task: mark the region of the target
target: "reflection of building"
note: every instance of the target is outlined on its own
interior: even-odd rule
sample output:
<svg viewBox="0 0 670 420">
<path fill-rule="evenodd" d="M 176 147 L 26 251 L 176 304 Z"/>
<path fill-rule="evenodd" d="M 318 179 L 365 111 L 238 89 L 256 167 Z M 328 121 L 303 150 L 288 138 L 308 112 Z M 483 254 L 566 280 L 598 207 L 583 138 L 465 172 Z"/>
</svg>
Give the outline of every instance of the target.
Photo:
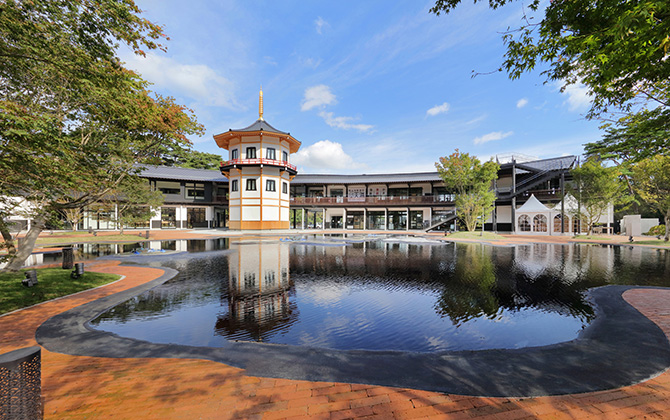
<svg viewBox="0 0 670 420">
<path fill-rule="evenodd" d="M 237 250 L 237 254 L 232 254 L 229 260 L 228 305 L 228 313 L 217 319 L 216 330 L 225 336 L 242 332 L 249 335 L 257 340 L 262 340 L 264 333 L 290 321 L 292 312 L 289 300 L 289 290 L 291 286 L 289 274 L 289 243 L 265 242 L 261 241 L 256 243 L 239 243 L 230 245 L 230 249 Z"/>
</svg>

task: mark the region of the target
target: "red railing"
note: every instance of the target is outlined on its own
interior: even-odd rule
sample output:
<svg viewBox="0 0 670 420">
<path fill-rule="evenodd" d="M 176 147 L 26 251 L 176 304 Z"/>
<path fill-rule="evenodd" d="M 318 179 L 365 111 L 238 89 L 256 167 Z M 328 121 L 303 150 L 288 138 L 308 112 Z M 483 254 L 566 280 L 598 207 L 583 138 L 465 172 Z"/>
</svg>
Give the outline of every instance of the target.
<svg viewBox="0 0 670 420">
<path fill-rule="evenodd" d="M 416 204 L 453 203 L 454 197 L 450 195 L 439 195 L 435 196 L 386 196 L 364 197 L 291 197 L 290 201 L 292 205 L 347 205 L 351 204 L 358 205 L 362 204 L 367 205 L 411 205 Z"/>
<path fill-rule="evenodd" d="M 230 160 L 225 162 L 221 162 L 221 167 L 231 166 L 238 165 L 269 165 L 274 166 L 285 167 L 297 172 L 297 167 L 287 162 L 278 160 L 259 158 L 261 159 L 238 159 Z"/>
</svg>

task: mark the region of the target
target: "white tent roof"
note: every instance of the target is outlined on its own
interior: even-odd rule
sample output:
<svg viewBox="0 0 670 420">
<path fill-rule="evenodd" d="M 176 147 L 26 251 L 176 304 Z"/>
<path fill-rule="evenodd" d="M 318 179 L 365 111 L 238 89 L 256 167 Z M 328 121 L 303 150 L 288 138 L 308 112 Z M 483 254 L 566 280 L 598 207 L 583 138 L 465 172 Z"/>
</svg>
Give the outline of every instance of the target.
<svg viewBox="0 0 670 420">
<path fill-rule="evenodd" d="M 543 204 L 532 194 L 529 199 L 519 208 L 515 211 L 518 213 L 524 212 L 529 213 L 548 212 L 551 210 Z"/>
<path fill-rule="evenodd" d="M 565 208 L 564 206 L 565 211 L 577 210 L 578 206 L 577 200 L 571 195 L 570 194 L 566 194 L 563 201 L 565 202 Z M 553 207 L 553 210 L 558 211 L 560 212 L 561 208 L 561 202 L 560 202 Z"/>
</svg>

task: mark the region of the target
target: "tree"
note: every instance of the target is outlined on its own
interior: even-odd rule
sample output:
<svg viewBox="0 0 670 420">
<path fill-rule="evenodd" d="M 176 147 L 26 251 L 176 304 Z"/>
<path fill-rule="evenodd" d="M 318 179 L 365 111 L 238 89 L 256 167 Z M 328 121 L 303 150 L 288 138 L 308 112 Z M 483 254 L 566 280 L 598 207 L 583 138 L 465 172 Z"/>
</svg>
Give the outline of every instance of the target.
<svg viewBox="0 0 670 420">
<path fill-rule="evenodd" d="M 574 216 L 586 223 L 590 235 L 593 231 L 593 227 L 607 211 L 610 206 L 628 201 L 630 196 L 625 193 L 625 189 L 618 177 L 619 173 L 617 167 L 605 167 L 598 159 L 589 159 L 580 166 L 571 170 L 574 183 L 567 188 L 577 199 L 580 210 Z"/>
<path fill-rule="evenodd" d="M 119 225 L 122 234 L 124 226 L 130 226 L 145 222 L 155 215 L 154 209 L 160 207 L 163 203 L 163 194 L 157 190 L 152 190 L 148 182 L 138 176 L 133 176 L 125 178 L 116 190 L 111 192 L 104 200 L 115 206 L 117 214 L 115 220 Z"/>
<path fill-rule="evenodd" d="M 203 169 L 218 170 L 223 159 L 221 155 L 203 152 L 191 149 L 182 149 L 173 151 L 162 156 L 162 164 L 169 166 L 176 166 L 186 168 Z"/>
<path fill-rule="evenodd" d="M 504 34 L 503 39 L 507 48 L 504 61 L 500 69 L 505 69 L 511 78 L 518 78 L 522 74 L 535 68 L 538 62 L 548 63 L 549 68 L 543 72 L 548 80 L 561 81 L 567 84 L 584 83 L 593 97 L 593 104 L 589 115 L 594 116 L 606 111 L 612 106 L 629 110 L 634 99 L 648 100 L 662 106 L 668 106 L 668 89 L 670 85 L 670 63 L 666 58 L 670 45 L 670 4 L 665 0 L 646 0 L 578 1 L 556 0 L 550 2 L 544 10 L 544 16 L 539 22 L 524 12 L 520 26 Z M 462 0 L 437 0 L 431 11 L 437 14 L 448 12 L 457 6 Z M 532 0 L 528 5 L 529 13 L 539 13 L 541 0 Z M 495 9 L 515 0 L 489 0 L 490 7 Z"/>
<path fill-rule="evenodd" d="M 586 145 L 587 153 L 593 156 L 604 153 L 620 162 L 627 159 L 639 160 L 657 153 L 668 153 L 670 107 L 670 61 L 667 56 L 670 49 L 670 3 L 666 0 L 616 0 L 606 1 L 586 0 L 582 1 L 554 0 L 545 7 L 543 18 L 539 21 L 531 14 L 540 14 L 540 0 L 531 0 L 518 28 L 509 30 L 502 36 L 507 49 L 500 71 L 504 70 L 514 79 L 535 68 L 539 63 L 547 63 L 549 68 L 543 72 L 548 81 L 560 81 L 564 87 L 573 84 L 585 84 L 592 98 L 592 106 L 586 118 L 600 118 L 607 121 L 607 132 L 603 140 Z M 432 13 L 450 12 L 462 0 L 436 0 Z M 490 7 L 496 9 L 515 0 L 489 0 Z M 607 115 L 613 111 L 624 111 L 624 117 Z"/>
<path fill-rule="evenodd" d="M 633 166 L 633 183 L 636 190 L 643 200 L 663 214 L 665 223 L 665 241 L 670 240 L 670 156 L 662 155 L 658 155 L 644 159 Z"/>
<path fill-rule="evenodd" d="M 146 90 L 146 82 L 121 66 L 116 53 L 119 41 L 143 55 L 141 48 L 160 48 L 156 41 L 164 36 L 160 27 L 140 17 L 140 11 L 132 0 L 43 0 L 21 1 L 8 0 L 0 4 L 0 77 L 3 81 L 0 90 L 0 196 L 20 196 L 31 202 L 31 228 L 7 266 L 10 271 L 19 269 L 32 250 L 37 237 L 47 221 L 56 213 L 85 206 L 98 201 L 119 187 L 126 178 L 138 172 L 142 163 L 150 163 L 161 150 L 185 148 L 189 143 L 186 135 L 203 131 L 190 110 L 174 103 L 174 99 L 161 97 Z"/>
<path fill-rule="evenodd" d="M 496 179 L 499 165 L 491 160 L 482 164 L 479 159 L 466 153 L 462 153 L 457 150 L 448 157 L 441 157 L 439 162 L 435 165 L 447 189 L 456 193 L 455 203 L 457 214 L 466 226 L 467 230 L 471 232 L 475 230 L 478 218 L 482 216 L 482 225 L 487 216 L 492 212 L 496 197 L 491 188 L 493 180 Z"/>
</svg>

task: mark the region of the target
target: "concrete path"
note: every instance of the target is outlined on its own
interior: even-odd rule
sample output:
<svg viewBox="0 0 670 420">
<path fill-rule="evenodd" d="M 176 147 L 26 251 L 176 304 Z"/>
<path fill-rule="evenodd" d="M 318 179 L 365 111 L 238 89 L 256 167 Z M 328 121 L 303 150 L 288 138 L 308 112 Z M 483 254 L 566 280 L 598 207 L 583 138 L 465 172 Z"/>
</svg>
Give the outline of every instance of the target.
<svg viewBox="0 0 670 420">
<path fill-rule="evenodd" d="M 230 418 L 271 419 L 289 418 L 344 419 L 348 418 L 391 419 L 429 418 L 440 419 L 516 419 L 527 418 L 570 419 L 670 418 L 670 371 L 658 376 L 634 385 L 612 390 L 551 397 L 517 398 L 483 398 L 362 384 L 261 378 L 247 375 L 245 370 L 210 361 L 182 359 L 124 358 L 108 358 L 64 355 L 43 350 L 43 392 L 46 419 L 224 419 Z M 102 261 L 94 265 L 88 264 L 86 269 L 124 275 L 125 279 L 107 286 L 43 304 L 0 317 L 0 353 L 36 344 L 35 331 L 44 322 L 53 316 L 80 305 L 145 283 L 163 275 L 163 269 L 119 266 L 115 261 Z M 634 289 L 624 292 L 623 298 L 662 329 L 670 338 L 670 290 L 648 289 Z"/>
</svg>

